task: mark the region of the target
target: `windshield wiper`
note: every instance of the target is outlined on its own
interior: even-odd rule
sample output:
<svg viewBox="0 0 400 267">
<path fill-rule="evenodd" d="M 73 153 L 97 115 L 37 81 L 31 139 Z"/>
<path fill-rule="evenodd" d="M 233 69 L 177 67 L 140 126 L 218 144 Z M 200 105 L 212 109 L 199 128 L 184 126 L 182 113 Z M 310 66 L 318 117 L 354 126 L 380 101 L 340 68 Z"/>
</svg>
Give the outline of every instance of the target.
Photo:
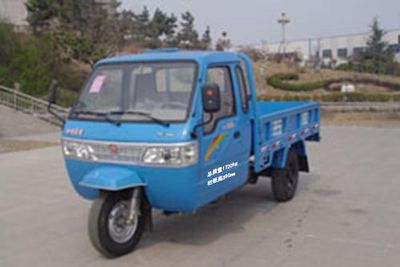
<svg viewBox="0 0 400 267">
<path fill-rule="evenodd" d="M 120 119 L 117 119 L 110 117 L 114 115 L 119 115 L 121 116 L 126 114 L 143 116 L 151 120 L 152 121 L 167 127 L 169 127 L 169 123 L 158 118 L 151 116 L 151 114 L 145 112 L 132 110 L 122 111 L 99 112 L 82 110 L 81 110 L 77 110 L 73 112 L 73 114 L 94 115 L 92 116 L 104 117 L 107 121 L 112 123 L 118 126 L 120 126 L 121 122 Z"/>
<path fill-rule="evenodd" d="M 114 115 L 123 115 L 127 114 L 132 115 L 137 115 L 145 117 L 156 123 L 160 124 L 164 126 L 169 127 L 170 123 L 158 118 L 154 117 L 149 113 L 144 112 L 140 111 L 132 110 L 128 110 L 124 111 L 113 111 L 107 114 Z"/>
<path fill-rule="evenodd" d="M 106 113 L 102 112 L 98 112 L 82 110 L 75 110 L 77 111 L 73 111 L 73 114 L 93 115 L 94 116 L 101 117 L 105 118 L 105 120 L 118 126 L 120 126 L 121 122 L 120 121 L 115 119 L 109 116 L 114 114 L 112 112 Z"/>
</svg>

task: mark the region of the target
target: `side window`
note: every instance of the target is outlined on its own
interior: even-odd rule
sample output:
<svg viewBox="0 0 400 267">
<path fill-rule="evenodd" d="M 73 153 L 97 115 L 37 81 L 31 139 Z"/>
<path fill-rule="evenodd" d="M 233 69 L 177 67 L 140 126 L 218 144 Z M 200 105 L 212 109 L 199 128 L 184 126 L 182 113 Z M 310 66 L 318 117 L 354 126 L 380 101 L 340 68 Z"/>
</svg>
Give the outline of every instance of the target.
<svg viewBox="0 0 400 267">
<path fill-rule="evenodd" d="M 219 119 L 235 115 L 236 112 L 233 92 L 232 81 L 229 68 L 227 67 L 213 67 L 208 69 L 207 74 L 207 83 L 215 83 L 219 85 L 221 96 L 221 108 L 219 112 L 215 113 L 213 119 L 212 123 L 206 125 L 204 129 L 205 133 L 210 133 L 213 129 L 215 124 Z M 205 113 L 203 117 L 204 121 L 208 121 L 210 114 Z"/>
<path fill-rule="evenodd" d="M 248 92 L 247 88 L 247 84 L 246 84 L 244 75 L 242 70 L 240 67 L 236 67 L 236 74 L 240 92 L 240 96 L 242 109 L 243 113 L 247 113 L 248 111 L 248 96 L 247 92 Z"/>
<path fill-rule="evenodd" d="M 246 64 L 242 61 L 240 65 L 244 79 L 244 81 L 246 88 L 245 87 L 247 96 L 250 100 L 251 95 L 250 91 L 249 78 L 247 75 L 246 68 Z"/>
</svg>

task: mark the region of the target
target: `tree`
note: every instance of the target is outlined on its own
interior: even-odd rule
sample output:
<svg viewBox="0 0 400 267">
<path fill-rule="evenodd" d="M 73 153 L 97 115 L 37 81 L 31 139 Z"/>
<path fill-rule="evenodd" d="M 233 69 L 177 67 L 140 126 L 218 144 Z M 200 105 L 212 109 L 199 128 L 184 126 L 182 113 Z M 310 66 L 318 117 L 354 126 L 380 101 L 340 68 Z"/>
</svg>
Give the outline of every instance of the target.
<svg viewBox="0 0 400 267">
<path fill-rule="evenodd" d="M 5 66 L 9 64 L 12 60 L 12 59 L 16 54 L 20 53 L 20 43 L 17 34 L 13 31 L 13 27 L 11 24 L 4 22 L 0 20 L 0 60 L 1 64 L 0 65 L 0 69 Z"/>
<path fill-rule="evenodd" d="M 178 43 L 182 46 L 186 48 L 196 48 L 199 42 L 198 39 L 198 33 L 194 28 L 194 22 L 195 20 L 192 14 L 188 11 L 181 15 L 182 20 L 180 24 L 181 26 L 181 30 L 178 34 Z"/>
<path fill-rule="evenodd" d="M 55 21 L 59 14 L 59 6 L 60 2 L 51 0 L 28 0 L 25 5 L 28 11 L 28 15 L 27 20 L 35 34 L 38 34 L 44 31 L 48 30 Z"/>
<path fill-rule="evenodd" d="M 209 26 L 208 25 L 205 31 L 202 36 L 201 41 L 201 49 L 207 50 L 211 48 L 212 39 L 211 38 L 211 31 Z"/>
<path fill-rule="evenodd" d="M 145 6 L 140 14 L 138 14 L 134 16 L 135 20 L 136 28 L 135 26 L 136 38 L 137 40 L 141 41 L 145 40 L 148 35 L 149 29 L 150 18 L 150 14 L 148 8 Z"/>
<path fill-rule="evenodd" d="M 154 13 L 152 19 L 149 24 L 149 28 L 148 35 L 151 39 L 158 39 L 164 36 L 170 36 L 175 34 L 175 30 L 177 26 L 176 22 L 177 18 L 173 15 L 169 16 L 168 15 L 157 8 Z"/>
<path fill-rule="evenodd" d="M 394 59 L 394 55 L 392 51 L 391 51 L 387 42 L 383 41 L 383 39 L 385 32 L 380 26 L 378 19 L 375 17 L 371 26 L 371 34 L 367 42 L 367 48 L 365 52 L 360 54 L 360 64 L 363 71 L 375 73 L 384 73 L 387 64 L 391 64 Z"/>
<path fill-rule="evenodd" d="M 123 40 L 126 36 L 127 39 L 131 39 L 133 36 L 135 32 L 135 25 L 136 27 L 135 20 L 135 15 L 132 11 L 128 10 L 122 10 L 120 14 L 119 15 L 119 31 Z"/>
</svg>

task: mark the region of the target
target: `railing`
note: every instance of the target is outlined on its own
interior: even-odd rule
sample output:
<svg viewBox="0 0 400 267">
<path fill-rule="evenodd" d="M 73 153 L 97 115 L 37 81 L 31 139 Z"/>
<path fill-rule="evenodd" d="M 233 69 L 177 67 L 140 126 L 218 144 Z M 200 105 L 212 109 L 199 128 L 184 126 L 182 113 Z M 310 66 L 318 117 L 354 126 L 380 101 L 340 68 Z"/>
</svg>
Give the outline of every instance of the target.
<svg viewBox="0 0 400 267">
<path fill-rule="evenodd" d="M 60 125 L 60 123 L 53 115 L 49 114 L 47 109 L 48 103 L 42 99 L 36 98 L 13 89 L 8 88 L 0 85 L 0 104 L 26 113 L 34 115 L 34 116 L 52 123 Z M 68 112 L 68 109 L 56 105 L 52 105 L 52 108 L 54 111 L 62 116 L 66 116 Z"/>
</svg>

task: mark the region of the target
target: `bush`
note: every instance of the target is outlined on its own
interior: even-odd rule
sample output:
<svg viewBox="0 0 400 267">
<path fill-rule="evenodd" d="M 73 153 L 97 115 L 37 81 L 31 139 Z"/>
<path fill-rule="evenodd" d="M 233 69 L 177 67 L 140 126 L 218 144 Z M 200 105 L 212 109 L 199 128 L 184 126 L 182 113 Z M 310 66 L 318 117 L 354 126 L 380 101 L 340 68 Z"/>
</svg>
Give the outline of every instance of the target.
<svg viewBox="0 0 400 267">
<path fill-rule="evenodd" d="M 59 105 L 65 107 L 71 107 L 77 97 L 78 93 L 64 88 L 60 87 L 57 92 L 58 93 L 57 100 L 57 105 Z"/>
<path fill-rule="evenodd" d="M 3 65 L 9 64 L 13 57 L 19 52 L 20 48 L 20 47 L 17 36 L 14 32 L 12 26 L 12 25 L 6 23 L 0 22 L 0 63 Z"/>
<path fill-rule="evenodd" d="M 0 84 L 11 87 L 13 87 L 15 82 L 19 83 L 22 91 L 35 96 L 39 96 L 46 92 L 51 79 L 49 76 L 55 71 L 57 63 L 54 60 L 52 49 L 52 41 L 46 36 L 39 38 L 34 38 L 20 34 L 18 35 L 10 30 L 5 23 L 0 23 L 0 51 L 7 51 L 7 54 L 1 54 L 2 59 L 0 69 Z M 10 34 L 7 38 L 3 38 L 4 36 Z"/>
<path fill-rule="evenodd" d="M 355 93 L 349 93 L 343 94 L 344 101 L 347 102 L 388 102 L 392 100 L 392 96 L 390 94 L 384 93 L 359 93 L 353 92 Z"/>
<path fill-rule="evenodd" d="M 393 101 L 393 95 L 391 94 L 380 93 L 382 94 L 375 93 L 377 94 L 367 94 L 367 101 L 374 102 L 388 102 Z"/>
<path fill-rule="evenodd" d="M 62 89 L 58 99 L 60 104 L 66 106 L 71 105 L 77 94 L 71 91 L 77 92 L 83 83 L 88 71 L 84 68 L 71 64 L 73 62 L 65 63 L 61 57 L 63 54 L 57 42 L 59 37 L 56 33 L 45 33 L 38 36 L 14 32 L 12 27 L 6 23 L 0 22 L 0 84 L 9 87 L 14 87 L 15 82 L 19 84 L 22 92 L 29 94 L 36 97 L 43 97 L 47 95 L 48 90 L 51 80 L 57 79 Z M 93 52 L 85 54 L 88 46 L 76 46 L 82 51 L 79 51 L 86 60 L 93 60 L 96 56 Z M 77 42 L 77 44 L 86 44 Z"/>
<path fill-rule="evenodd" d="M 353 70 L 352 62 L 348 62 L 350 63 L 343 63 L 339 65 L 335 68 L 336 70 L 345 71 L 349 71 Z"/>
<path fill-rule="evenodd" d="M 281 74 L 276 74 L 266 78 L 266 83 L 275 88 L 284 90 L 289 91 L 310 91 L 321 88 L 325 87 L 326 83 L 326 81 L 321 80 L 303 83 L 289 83 L 284 81 L 291 81 L 298 80 L 299 78 L 298 74 L 292 73 L 285 73 Z"/>
<path fill-rule="evenodd" d="M 97 46 L 88 39 L 77 35 L 76 33 L 67 30 L 63 30 L 58 32 L 53 33 L 55 43 L 60 51 L 59 52 L 65 56 L 64 60 L 73 59 L 89 64 L 93 64 L 95 62 L 99 59 L 105 57 L 106 55 L 105 51 L 98 44 Z"/>
<path fill-rule="evenodd" d="M 400 101 L 400 94 L 393 94 L 392 97 L 392 101 L 397 101 L 395 102 Z"/>
</svg>

